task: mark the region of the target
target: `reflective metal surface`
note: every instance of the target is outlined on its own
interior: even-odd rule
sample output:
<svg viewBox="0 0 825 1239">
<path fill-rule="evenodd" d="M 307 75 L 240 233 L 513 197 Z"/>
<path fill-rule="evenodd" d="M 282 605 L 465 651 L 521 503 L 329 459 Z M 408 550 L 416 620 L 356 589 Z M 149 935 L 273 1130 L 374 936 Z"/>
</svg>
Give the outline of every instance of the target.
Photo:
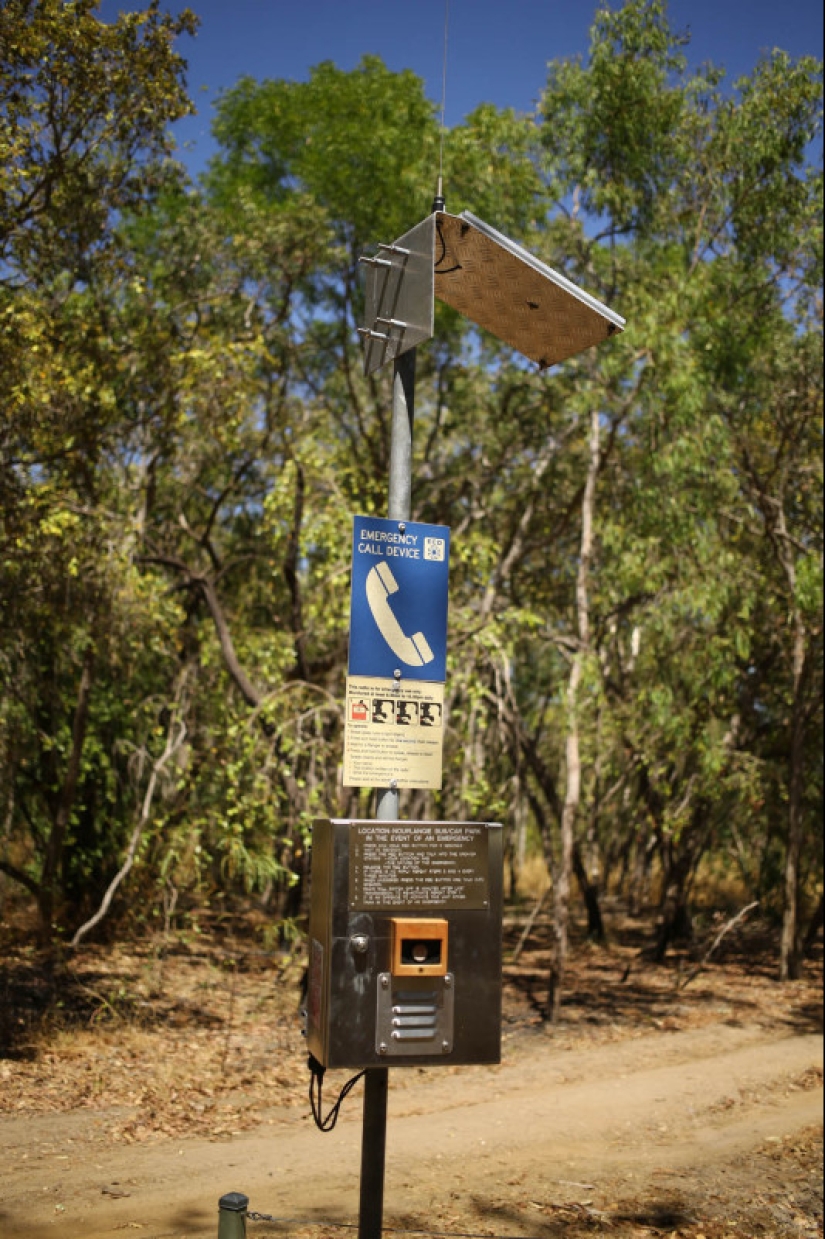
<svg viewBox="0 0 825 1239">
<path fill-rule="evenodd" d="M 433 335 L 433 297 L 437 297 L 544 369 L 609 338 L 627 325 L 623 317 L 469 211 L 457 216 L 439 210 L 393 243 L 380 246 L 375 257 L 362 259 L 367 268 L 365 327 L 359 328 L 364 346 L 365 373 L 371 373 Z"/>
<path fill-rule="evenodd" d="M 406 353 L 433 334 L 434 300 L 434 254 L 435 216 L 430 216 L 390 245 L 381 245 L 375 257 L 361 259 L 367 270 L 365 320 L 363 328 L 359 329 L 364 346 L 364 370 L 367 375 Z"/>
<path fill-rule="evenodd" d="M 395 1058 L 412 1054 L 442 1057 L 451 1053 L 453 1046 L 454 1010 L 455 993 L 452 976 L 431 980 L 418 981 L 408 978 L 398 978 L 387 972 L 379 975 L 376 1021 L 376 1050 L 381 1057 Z"/>
</svg>

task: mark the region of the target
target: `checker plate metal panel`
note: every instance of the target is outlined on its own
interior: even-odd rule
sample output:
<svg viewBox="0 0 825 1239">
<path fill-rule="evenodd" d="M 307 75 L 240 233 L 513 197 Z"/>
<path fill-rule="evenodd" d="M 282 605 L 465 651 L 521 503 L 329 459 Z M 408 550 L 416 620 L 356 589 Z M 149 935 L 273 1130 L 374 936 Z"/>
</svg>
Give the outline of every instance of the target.
<svg viewBox="0 0 825 1239">
<path fill-rule="evenodd" d="M 515 243 L 466 211 L 460 216 L 439 212 L 436 217 L 435 296 L 545 369 L 605 339 L 624 328 L 625 320 Z"/>
</svg>

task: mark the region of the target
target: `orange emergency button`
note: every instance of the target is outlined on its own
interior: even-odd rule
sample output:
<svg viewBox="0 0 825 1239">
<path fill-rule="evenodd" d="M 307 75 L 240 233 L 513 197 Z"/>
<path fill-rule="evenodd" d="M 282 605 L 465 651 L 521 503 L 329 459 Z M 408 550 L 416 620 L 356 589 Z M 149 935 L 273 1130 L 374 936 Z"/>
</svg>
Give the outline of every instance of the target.
<svg viewBox="0 0 825 1239">
<path fill-rule="evenodd" d="M 391 971 L 394 976 L 444 976 L 447 972 L 447 955 L 448 921 L 438 918 L 391 918 L 391 948 L 392 954 Z"/>
</svg>

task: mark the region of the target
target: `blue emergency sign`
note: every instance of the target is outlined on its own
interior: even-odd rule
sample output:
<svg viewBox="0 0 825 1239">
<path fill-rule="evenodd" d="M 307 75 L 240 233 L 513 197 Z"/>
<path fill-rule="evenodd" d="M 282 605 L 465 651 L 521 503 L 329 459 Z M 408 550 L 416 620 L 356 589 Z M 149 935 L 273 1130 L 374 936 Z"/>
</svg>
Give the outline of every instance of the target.
<svg viewBox="0 0 825 1239">
<path fill-rule="evenodd" d="M 355 515 L 353 523 L 353 537 L 349 661 L 349 675 L 388 678 L 400 673 L 401 678 L 444 683 L 446 676 L 449 546 L 449 527 Z"/>
</svg>

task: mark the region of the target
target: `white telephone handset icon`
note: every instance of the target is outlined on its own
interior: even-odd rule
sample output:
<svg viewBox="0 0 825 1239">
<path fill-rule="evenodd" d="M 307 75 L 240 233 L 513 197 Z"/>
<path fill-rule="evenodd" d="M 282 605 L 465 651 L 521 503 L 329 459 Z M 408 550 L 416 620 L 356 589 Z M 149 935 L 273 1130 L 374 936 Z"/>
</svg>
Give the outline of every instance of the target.
<svg viewBox="0 0 825 1239">
<path fill-rule="evenodd" d="M 410 666 L 422 666 L 432 661 L 435 656 L 422 631 L 410 636 L 405 634 L 390 606 L 389 597 L 398 591 L 399 587 L 388 564 L 382 562 L 372 568 L 366 577 L 366 595 L 373 616 L 384 639 L 400 660 Z"/>
</svg>

